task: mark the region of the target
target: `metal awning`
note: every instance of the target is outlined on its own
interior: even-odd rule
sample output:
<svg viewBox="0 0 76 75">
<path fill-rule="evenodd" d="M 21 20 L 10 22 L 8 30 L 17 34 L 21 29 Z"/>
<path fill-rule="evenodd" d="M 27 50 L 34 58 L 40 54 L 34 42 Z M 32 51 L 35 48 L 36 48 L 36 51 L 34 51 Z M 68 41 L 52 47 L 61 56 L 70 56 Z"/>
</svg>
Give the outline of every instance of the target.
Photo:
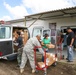
<svg viewBox="0 0 76 75">
<path fill-rule="evenodd" d="M 31 15 L 25 16 L 26 20 L 26 21 L 39 19 L 40 20 L 44 20 L 55 19 L 59 18 L 72 17 L 76 17 L 76 7 L 71 7 L 69 8 L 68 8 L 56 10 L 49 11 L 41 13 Z M 38 16 L 43 15 L 40 17 Z M 39 18 L 38 19 L 38 17 L 39 17 Z"/>
</svg>

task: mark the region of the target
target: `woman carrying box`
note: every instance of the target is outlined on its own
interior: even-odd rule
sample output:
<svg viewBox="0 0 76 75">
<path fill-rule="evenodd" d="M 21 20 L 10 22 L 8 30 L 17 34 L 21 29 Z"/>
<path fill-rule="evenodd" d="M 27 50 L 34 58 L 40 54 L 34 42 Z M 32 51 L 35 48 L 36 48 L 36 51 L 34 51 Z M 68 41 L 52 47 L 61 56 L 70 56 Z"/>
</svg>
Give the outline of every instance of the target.
<svg viewBox="0 0 76 75">
<path fill-rule="evenodd" d="M 42 44 L 43 49 L 46 49 L 46 52 L 49 52 L 48 48 L 48 44 L 51 44 L 51 41 L 48 34 L 45 34 L 41 44 Z M 44 57 L 42 55 L 42 60 L 44 63 Z"/>
</svg>

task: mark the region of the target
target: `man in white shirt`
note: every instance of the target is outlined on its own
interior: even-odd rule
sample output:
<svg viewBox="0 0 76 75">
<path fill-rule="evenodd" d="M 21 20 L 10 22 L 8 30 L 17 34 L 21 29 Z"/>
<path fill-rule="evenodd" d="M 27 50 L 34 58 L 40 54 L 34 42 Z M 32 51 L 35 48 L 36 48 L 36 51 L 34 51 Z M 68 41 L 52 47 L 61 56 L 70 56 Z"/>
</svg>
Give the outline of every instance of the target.
<svg viewBox="0 0 76 75">
<path fill-rule="evenodd" d="M 32 73 L 36 72 L 35 71 L 35 66 L 34 53 L 34 47 L 37 46 L 41 46 L 39 42 L 41 38 L 40 35 L 37 35 L 37 36 L 29 39 L 25 45 L 23 49 L 22 58 L 21 64 L 20 67 L 20 73 L 23 73 L 25 65 L 26 65 L 27 60 L 28 58 L 32 69 Z M 44 50 L 43 52 L 42 48 L 39 48 L 39 52 L 43 54 L 44 54 Z"/>
</svg>

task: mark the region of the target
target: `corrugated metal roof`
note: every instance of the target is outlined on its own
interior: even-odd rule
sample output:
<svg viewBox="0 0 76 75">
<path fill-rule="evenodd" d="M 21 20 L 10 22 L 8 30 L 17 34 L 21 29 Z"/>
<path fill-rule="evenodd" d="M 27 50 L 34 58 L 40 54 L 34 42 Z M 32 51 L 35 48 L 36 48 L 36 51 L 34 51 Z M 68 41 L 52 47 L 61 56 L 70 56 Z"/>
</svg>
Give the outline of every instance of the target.
<svg viewBox="0 0 76 75">
<path fill-rule="evenodd" d="M 76 6 L 72 7 L 70 7 L 59 9 L 49 11 L 43 12 L 38 13 L 25 16 L 26 17 L 33 16 L 41 14 L 49 13 L 50 12 L 54 12 L 67 10 L 76 9 Z"/>
<path fill-rule="evenodd" d="M 7 21 L 6 22 L 14 23 L 23 22 L 25 21 L 25 18 L 26 18 L 26 20 L 30 20 L 34 19 L 32 20 L 37 19 L 41 14 L 42 16 L 38 19 L 51 19 L 61 17 L 64 15 L 65 17 L 70 16 L 71 16 L 72 13 L 75 17 L 76 15 L 76 6 L 72 7 L 65 8 L 59 9 L 58 9 L 45 12 L 42 12 L 30 15 L 24 16 L 26 17 L 21 19 L 19 19 Z"/>
<path fill-rule="evenodd" d="M 23 19 L 19 19 L 7 21 L 5 22 L 10 22 L 12 25 L 12 23 L 16 23 L 25 21 L 25 18 L 21 18 Z"/>
<path fill-rule="evenodd" d="M 72 17 L 76 16 L 76 5 L 75 7 L 71 7 L 62 9 L 54 10 L 45 12 L 34 14 L 26 16 L 25 15 L 26 20 L 30 20 L 39 19 L 44 20 L 48 19 L 52 19 L 64 17 L 68 17 L 72 16 Z M 40 17 L 38 16 L 43 15 Z"/>
</svg>

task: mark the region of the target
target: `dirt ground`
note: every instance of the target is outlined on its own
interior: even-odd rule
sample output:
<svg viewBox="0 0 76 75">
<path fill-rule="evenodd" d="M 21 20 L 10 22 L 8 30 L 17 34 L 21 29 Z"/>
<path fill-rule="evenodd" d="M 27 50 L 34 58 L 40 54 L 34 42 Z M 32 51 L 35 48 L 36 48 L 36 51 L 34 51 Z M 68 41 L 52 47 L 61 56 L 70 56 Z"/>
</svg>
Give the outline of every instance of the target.
<svg viewBox="0 0 76 75">
<path fill-rule="evenodd" d="M 17 65 L 17 61 L 16 60 L 10 61 L 4 60 L 0 60 L 0 75 L 44 75 L 44 71 L 40 71 L 39 69 L 38 73 L 34 73 L 34 74 L 31 73 L 31 69 L 29 63 L 26 65 L 24 73 L 22 74 L 19 73 L 19 68 L 15 65 Z M 76 65 L 74 64 L 69 64 L 65 63 L 57 62 L 57 66 L 53 67 L 55 66 L 52 66 L 48 67 L 47 71 L 47 75 L 76 75 Z"/>
</svg>

